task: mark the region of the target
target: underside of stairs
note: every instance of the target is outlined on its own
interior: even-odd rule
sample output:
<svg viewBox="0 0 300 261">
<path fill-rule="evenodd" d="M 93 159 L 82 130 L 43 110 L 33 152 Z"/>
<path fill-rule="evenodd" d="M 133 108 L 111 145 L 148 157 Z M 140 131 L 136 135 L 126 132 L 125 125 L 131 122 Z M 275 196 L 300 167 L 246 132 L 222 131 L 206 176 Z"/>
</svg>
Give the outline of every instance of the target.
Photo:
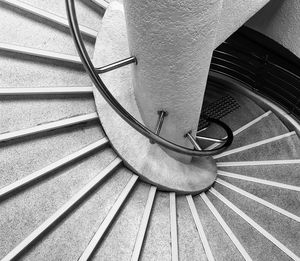
<svg viewBox="0 0 300 261">
<path fill-rule="evenodd" d="M 141 181 L 138 175 L 126 167 L 111 145 L 100 123 L 96 109 L 91 83 L 78 58 L 66 21 L 64 1 L 4 1 L 0 0 L 0 218 L 0 260 L 15 260 L 214 260 L 300 260 L 300 142 L 297 132 L 291 129 L 273 112 L 261 107 L 249 97 L 225 88 L 220 88 L 208 81 L 204 103 L 204 107 L 228 95 L 239 104 L 239 108 L 221 117 L 233 131 L 234 141 L 228 150 L 214 157 L 218 167 L 218 176 L 212 188 L 198 195 L 177 195 L 172 192 L 160 191 L 156 186 Z M 95 40 L 108 3 L 103 0 L 77 0 L 76 4 L 79 20 L 89 54 L 92 58 Z M 224 134 L 213 124 L 201 132 L 203 136 L 223 138 Z M 255 1 L 253 12 L 258 11 L 268 1 Z M 251 15 L 245 14 L 232 27 L 242 25 Z M 202 147 L 215 147 L 212 143 L 200 141 Z M 221 37 L 220 43 L 230 35 Z M 223 1 L 229 5 L 234 1 Z"/>
</svg>

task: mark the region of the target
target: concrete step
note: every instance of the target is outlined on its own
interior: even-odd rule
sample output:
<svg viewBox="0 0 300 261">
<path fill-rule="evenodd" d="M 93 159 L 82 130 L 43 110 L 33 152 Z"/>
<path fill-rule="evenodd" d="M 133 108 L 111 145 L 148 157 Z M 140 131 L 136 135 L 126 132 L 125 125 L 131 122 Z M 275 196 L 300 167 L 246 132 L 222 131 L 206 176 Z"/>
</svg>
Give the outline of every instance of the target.
<svg viewBox="0 0 300 261">
<path fill-rule="evenodd" d="M 171 260 L 171 248 L 170 225 L 170 210 L 169 193 L 157 192 L 151 214 L 150 219 L 144 241 L 141 255 L 139 260 Z"/>
<path fill-rule="evenodd" d="M 284 160 L 283 163 L 279 165 L 265 165 L 259 166 L 255 165 L 241 166 L 219 167 L 220 170 L 222 170 L 234 173 L 239 173 L 239 174 L 251 177 L 262 178 L 272 181 L 298 186 L 300 186 L 299 174 L 300 172 L 300 163 L 292 164 L 284 164 Z M 253 164 L 258 163 L 254 161 L 250 163 Z M 275 160 L 271 162 L 276 162 Z"/>
<path fill-rule="evenodd" d="M 222 261 L 231 260 L 244 260 L 242 256 L 229 237 L 206 205 L 199 195 L 194 197 L 194 201 L 200 218 L 202 224 L 210 246 L 215 260 L 224 260 Z"/>
<path fill-rule="evenodd" d="M 41 19 L 36 19 L 36 16 L 24 11 L 1 2 L 0 5 L 0 16 L 2 17 L 1 24 L 2 24 L 1 31 L 0 42 L 35 48 L 59 53 L 63 53 L 77 56 L 77 52 L 73 42 L 72 38 L 68 29 L 59 30 L 50 23 Z M 86 41 L 87 50 L 91 56 L 93 53 L 93 47 L 94 43 L 90 41 Z M 12 33 L 11 28 L 15 28 Z"/>
<path fill-rule="evenodd" d="M 272 186 L 267 186 L 263 184 L 260 184 L 243 180 L 235 179 L 227 177 L 220 176 L 221 179 L 226 181 L 252 194 L 288 211 L 300 217 L 300 201 L 299 192 L 283 188 L 276 187 Z"/>
<path fill-rule="evenodd" d="M 246 130 L 236 135 L 232 144 L 229 149 L 237 148 L 243 146 L 257 142 L 261 140 L 262 140 L 280 135 L 289 132 L 289 131 L 285 125 L 281 122 L 275 114 L 271 113 L 271 114 L 261 120 L 255 124 L 251 126 Z"/>
<path fill-rule="evenodd" d="M 97 122 L 89 125 L 74 128 L 70 127 L 64 130 L 54 131 L 46 134 L 46 136 L 40 136 L 24 138 L 22 140 L 6 142 L 1 146 L 0 155 L 1 160 L 0 163 L 0 186 L 2 187 L 10 184 L 30 174 L 35 171 L 39 170 L 60 159 L 100 139 L 104 136 Z"/>
<path fill-rule="evenodd" d="M 278 240 L 297 255 L 300 256 L 299 241 L 294 239 L 300 238 L 300 223 L 293 220 L 273 210 L 246 197 L 234 192 L 226 187 L 217 183 L 214 187 L 216 190 L 224 196 L 245 213 Z M 275 193 L 265 185 L 266 194 L 270 195 Z M 266 200 L 270 200 L 269 196 Z M 247 186 L 250 184 L 244 184 Z M 288 198 L 291 199 L 290 204 L 292 199 L 292 198 Z M 299 210 L 299 203 L 298 208 Z"/>
<path fill-rule="evenodd" d="M 290 136 L 265 144 L 244 150 L 233 154 L 218 158 L 218 161 L 222 162 L 231 161 L 247 161 L 252 160 L 250 161 L 271 160 L 281 160 L 298 159 L 300 154 L 300 143 L 299 139 L 297 135 L 292 133 Z M 227 153 L 231 150 L 229 149 L 226 153 Z"/>
<path fill-rule="evenodd" d="M 223 218 L 228 225 L 249 254 L 253 260 L 270 260 L 270 256 L 273 260 L 290 260 L 290 258 L 260 233 L 246 222 L 246 221 L 229 208 L 220 200 L 210 193 L 208 193 L 208 196 L 211 201 Z"/>
<path fill-rule="evenodd" d="M 10 251 L 34 230 L 53 214 L 56 210 L 63 206 L 67 201 L 92 179 L 106 166 L 116 157 L 110 150 L 105 150 L 75 164 L 59 171 L 54 175 L 25 189 L 1 202 L 1 227 L 4 227 L 1 231 L 1 258 Z M 123 172 L 119 175 L 113 176 L 112 182 L 102 190 L 102 198 L 105 194 L 110 201 L 108 202 L 114 203 L 114 198 L 118 195 L 117 191 L 122 187 L 130 175 Z M 103 204 L 100 212 L 105 216 L 105 210 L 109 210 L 109 205 L 105 207 Z M 72 222 L 73 227 L 76 224 Z M 72 229 L 81 228 L 77 227 Z"/>
<path fill-rule="evenodd" d="M 179 260 L 207 260 L 207 258 L 194 221 L 186 198 L 185 196 L 178 196 L 177 199 L 177 216 L 178 236 L 179 256 Z"/>
<path fill-rule="evenodd" d="M 76 10 L 78 18 L 80 24 L 91 28 L 99 32 L 101 25 L 101 20 L 103 16 L 105 10 L 101 8 L 97 8 L 99 7 L 91 1 L 76 1 Z M 37 7 L 65 18 L 67 18 L 65 3 L 64 1 L 56 0 L 49 1 L 45 0 L 21 0 L 24 2 L 33 6 Z"/>
<path fill-rule="evenodd" d="M 138 233 L 145 207 L 149 191 L 150 185 L 139 182 L 131 193 L 116 219 L 110 229 L 107 233 L 107 235 L 101 243 L 95 252 L 92 260 L 130 260 L 135 245 L 136 239 Z"/>
<path fill-rule="evenodd" d="M 70 118 L 76 116 L 83 115 L 95 112 L 95 106 L 94 101 L 91 95 L 83 95 L 71 97 L 68 95 L 62 95 L 58 97 L 52 96 L 47 98 L 45 97 L 5 97 L 0 97 L 1 104 L 0 107 L 1 111 L 0 120 L 0 134 L 21 130 L 48 123 Z"/>
</svg>

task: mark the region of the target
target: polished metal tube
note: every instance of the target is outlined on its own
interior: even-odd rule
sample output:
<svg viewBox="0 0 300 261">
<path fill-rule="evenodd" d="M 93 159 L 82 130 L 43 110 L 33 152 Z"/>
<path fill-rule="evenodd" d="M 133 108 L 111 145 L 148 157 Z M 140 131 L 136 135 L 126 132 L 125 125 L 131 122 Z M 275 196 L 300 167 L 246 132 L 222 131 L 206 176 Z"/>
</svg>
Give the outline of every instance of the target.
<svg viewBox="0 0 300 261">
<path fill-rule="evenodd" d="M 201 136 L 196 136 L 196 139 L 208 141 L 212 142 L 221 143 L 225 142 L 227 140 L 225 139 L 219 139 L 207 137 Z"/>
<path fill-rule="evenodd" d="M 190 132 L 186 134 L 186 136 L 192 144 L 196 150 L 200 151 L 202 150 L 200 146 L 191 134 Z"/>
<path fill-rule="evenodd" d="M 133 63 L 137 63 L 137 61 L 136 57 L 132 56 L 132 57 L 127 58 L 110 64 L 102 67 L 95 68 L 96 72 L 99 74 L 105 73 L 113 70 L 124 66 Z"/>
<path fill-rule="evenodd" d="M 167 112 L 163 111 L 158 111 L 159 118 L 158 119 L 155 130 L 155 134 L 158 135 L 159 135 L 164 121 L 164 119 L 167 115 Z M 150 143 L 152 144 L 156 143 L 152 140 L 150 140 Z"/>
</svg>

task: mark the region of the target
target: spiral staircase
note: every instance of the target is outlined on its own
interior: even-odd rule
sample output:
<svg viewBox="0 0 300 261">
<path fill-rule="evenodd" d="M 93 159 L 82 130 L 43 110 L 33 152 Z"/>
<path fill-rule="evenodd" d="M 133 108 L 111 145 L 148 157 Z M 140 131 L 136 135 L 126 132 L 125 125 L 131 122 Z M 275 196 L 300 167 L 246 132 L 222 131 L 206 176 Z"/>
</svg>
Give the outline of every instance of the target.
<svg viewBox="0 0 300 261">
<path fill-rule="evenodd" d="M 281 260 L 300 260 L 300 152 L 299 127 L 300 83 L 299 68 L 279 66 L 270 59 L 267 63 L 263 52 L 262 58 L 251 50 L 251 44 L 242 45 L 248 38 L 234 35 L 215 51 L 204 101 L 204 109 L 217 104 L 224 107 L 219 116 L 233 131 L 234 141 L 228 150 L 214 156 L 218 169 L 216 181 L 209 190 L 195 195 L 183 195 L 170 191 L 162 190 L 142 179 L 127 166 L 112 146 L 99 120 L 94 98 L 92 83 L 82 66 L 69 31 L 64 1 L 43 1 L 31 0 L 15 1 L 1 0 L 0 5 L 0 76 L 0 160 L 0 260 Z M 80 27 L 89 55 L 93 56 L 95 42 L 105 11 L 109 4 L 103 0 L 76 1 Z M 224 134 L 217 127 L 208 125 L 198 130 L 202 136 L 223 138 Z M 215 148 L 218 144 L 201 141 L 201 147 Z M 224 97 L 228 97 L 237 105 L 224 112 L 230 105 Z M 275 92 L 272 84 L 289 86 Z M 267 72 L 268 77 L 262 76 L 261 71 Z M 286 73 L 290 78 L 280 77 Z"/>
</svg>

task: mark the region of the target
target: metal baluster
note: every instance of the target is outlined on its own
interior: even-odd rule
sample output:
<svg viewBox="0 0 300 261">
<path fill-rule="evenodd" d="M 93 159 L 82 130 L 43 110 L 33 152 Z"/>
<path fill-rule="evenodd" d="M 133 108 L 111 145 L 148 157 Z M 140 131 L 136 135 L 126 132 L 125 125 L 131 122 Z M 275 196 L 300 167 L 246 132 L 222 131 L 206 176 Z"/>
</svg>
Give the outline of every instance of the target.
<svg viewBox="0 0 300 261">
<path fill-rule="evenodd" d="M 202 150 L 200 146 L 194 138 L 191 133 L 192 132 L 188 132 L 186 135 L 186 136 L 192 144 L 193 145 L 195 149 L 200 151 Z"/>
<path fill-rule="evenodd" d="M 159 117 L 156 125 L 155 134 L 158 135 L 159 135 L 163 124 L 164 119 L 167 115 L 167 112 L 165 111 L 158 111 L 158 113 Z M 150 143 L 152 144 L 156 143 L 152 140 L 150 140 Z"/>
<path fill-rule="evenodd" d="M 226 141 L 226 137 L 225 139 L 219 139 L 208 137 L 200 136 L 196 136 L 196 140 L 199 139 L 199 140 L 203 140 L 217 143 L 222 143 Z"/>
<path fill-rule="evenodd" d="M 124 66 L 129 64 L 133 63 L 137 64 L 137 60 L 136 57 L 132 57 L 134 56 L 127 58 L 110 64 L 102 67 L 95 68 L 96 72 L 99 74 L 105 73 L 113 70 Z"/>
</svg>

